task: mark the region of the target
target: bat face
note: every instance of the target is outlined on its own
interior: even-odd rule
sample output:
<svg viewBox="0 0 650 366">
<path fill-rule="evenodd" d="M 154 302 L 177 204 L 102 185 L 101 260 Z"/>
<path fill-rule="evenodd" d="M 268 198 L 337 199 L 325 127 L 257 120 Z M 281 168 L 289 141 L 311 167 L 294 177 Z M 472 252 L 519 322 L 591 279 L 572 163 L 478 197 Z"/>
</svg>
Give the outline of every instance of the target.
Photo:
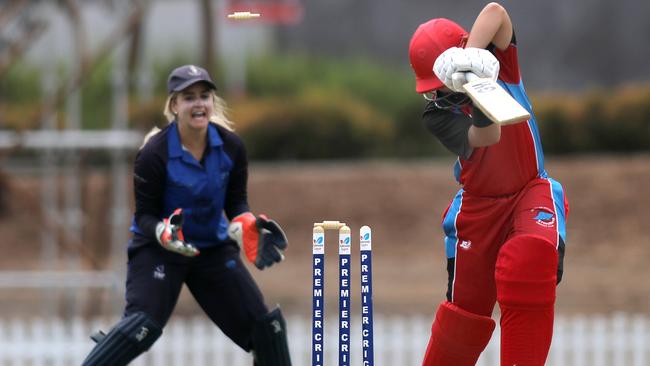
<svg viewBox="0 0 650 366">
<path fill-rule="evenodd" d="M 515 99 L 496 82 L 488 78 L 472 78 L 472 80 L 463 86 L 467 94 L 472 100 L 475 106 L 479 108 L 494 122 L 502 125 L 506 125 L 526 121 L 531 117 L 528 111 L 519 104 Z"/>
</svg>

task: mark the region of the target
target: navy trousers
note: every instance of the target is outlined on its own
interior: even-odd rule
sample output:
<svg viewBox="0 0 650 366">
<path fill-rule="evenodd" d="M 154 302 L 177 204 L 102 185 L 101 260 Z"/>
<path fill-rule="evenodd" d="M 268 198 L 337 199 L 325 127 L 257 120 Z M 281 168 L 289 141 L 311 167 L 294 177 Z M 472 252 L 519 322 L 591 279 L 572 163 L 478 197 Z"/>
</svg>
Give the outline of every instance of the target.
<svg viewBox="0 0 650 366">
<path fill-rule="evenodd" d="M 190 258 L 166 250 L 156 243 L 129 248 L 125 316 L 140 311 L 147 314 L 162 327 L 166 324 L 177 302 L 183 283 L 187 285 L 193 296 L 208 316 L 229 338 L 246 351 L 251 350 L 251 335 L 255 321 L 268 313 L 262 294 L 254 280 L 241 260 L 239 247 L 232 241 L 210 248 L 202 248 L 199 256 Z"/>
</svg>

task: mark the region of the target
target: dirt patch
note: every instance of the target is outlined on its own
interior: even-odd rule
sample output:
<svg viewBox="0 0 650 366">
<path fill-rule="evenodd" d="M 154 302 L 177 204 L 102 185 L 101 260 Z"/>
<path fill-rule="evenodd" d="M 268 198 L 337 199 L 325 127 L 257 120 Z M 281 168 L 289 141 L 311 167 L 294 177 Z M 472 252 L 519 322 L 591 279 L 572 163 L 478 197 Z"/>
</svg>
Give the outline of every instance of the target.
<svg viewBox="0 0 650 366">
<path fill-rule="evenodd" d="M 355 232 L 362 225 L 370 225 L 373 230 L 374 299 L 377 313 L 431 313 L 435 305 L 443 298 L 447 283 L 442 231 L 440 225 L 441 214 L 458 187 L 453 180 L 451 159 L 442 161 L 353 163 L 306 165 L 251 165 L 249 192 L 252 209 L 258 213 L 267 213 L 284 227 L 290 240 L 285 263 L 264 271 L 251 270 L 266 295 L 268 303 L 280 303 L 287 312 L 309 315 L 311 300 L 311 229 L 313 222 L 327 219 L 346 221 Z M 650 257 L 650 236 L 647 231 L 650 221 L 650 196 L 645 189 L 650 177 L 650 154 L 624 157 L 602 156 L 574 158 L 552 158 L 546 163 L 549 174 L 564 185 L 571 204 L 564 279 L 558 290 L 557 309 L 562 313 L 649 312 L 650 305 L 650 270 L 646 260 Z M 0 256 L 0 265 L 4 270 L 35 269 L 42 268 L 40 228 L 44 225 L 39 207 L 40 182 L 37 178 L 12 176 L 9 180 L 10 192 L 5 195 L 8 215 L 0 216 L 0 252 L 13 254 Z M 111 265 L 107 258 L 111 244 L 105 237 L 111 188 L 102 173 L 86 173 L 82 185 L 84 201 L 83 242 L 93 257 L 92 261 L 82 260 L 82 268 L 110 269 Z M 336 291 L 338 282 L 335 233 L 327 236 L 326 305 L 334 307 L 338 303 Z M 177 309 L 176 314 L 200 311 L 185 292 Z M 353 270 L 353 291 L 358 291 L 358 256 L 354 255 Z M 74 252 L 75 245 L 69 245 L 52 263 L 60 263 L 67 253 Z M 15 312 L 25 308 L 4 303 L 3 310 Z M 358 304 L 358 296 L 352 300 Z"/>
</svg>

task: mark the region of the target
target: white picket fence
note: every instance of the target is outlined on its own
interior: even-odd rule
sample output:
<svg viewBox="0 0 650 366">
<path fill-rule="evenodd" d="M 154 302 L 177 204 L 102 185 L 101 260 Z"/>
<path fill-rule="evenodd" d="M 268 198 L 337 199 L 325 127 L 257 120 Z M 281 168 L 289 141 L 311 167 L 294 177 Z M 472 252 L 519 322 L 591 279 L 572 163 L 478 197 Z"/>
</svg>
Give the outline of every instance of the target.
<svg viewBox="0 0 650 366">
<path fill-rule="evenodd" d="M 616 314 L 610 316 L 591 316 L 557 317 L 553 342 L 547 365 L 560 366 L 641 366 L 650 365 L 650 320 L 648 316 Z M 62 366 L 73 365 L 78 366 L 93 345 L 87 336 L 92 330 L 109 328 L 113 320 L 95 320 L 87 322 L 80 319 L 67 322 L 57 319 L 38 319 L 34 320 L 0 319 L 0 365 Z M 172 318 L 163 335 L 148 353 L 139 358 L 133 365 L 165 366 L 190 365 L 252 366 L 251 357 L 238 348 L 204 317 L 190 318 Z M 392 366 L 419 365 L 429 337 L 430 317 L 391 317 L 375 316 L 375 366 Z M 288 322 L 291 352 L 294 366 L 310 365 L 311 349 L 311 324 L 308 318 L 289 317 Z M 326 342 L 325 364 L 334 366 L 337 361 L 337 339 L 336 318 L 328 318 L 326 326 Z M 491 342 L 479 361 L 480 366 L 499 365 L 498 343 L 499 337 L 497 328 Z M 352 332 L 352 366 L 361 365 L 360 354 L 360 331 Z M 352 330 L 360 329 L 360 324 L 353 323 Z"/>
</svg>

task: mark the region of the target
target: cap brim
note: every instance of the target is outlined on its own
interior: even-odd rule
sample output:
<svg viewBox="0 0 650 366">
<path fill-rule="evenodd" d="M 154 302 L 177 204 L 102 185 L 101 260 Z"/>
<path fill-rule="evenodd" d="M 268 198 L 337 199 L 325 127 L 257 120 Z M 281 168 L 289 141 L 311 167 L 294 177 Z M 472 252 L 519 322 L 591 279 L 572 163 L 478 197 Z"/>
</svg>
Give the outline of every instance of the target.
<svg viewBox="0 0 650 366">
<path fill-rule="evenodd" d="M 428 92 L 439 89 L 443 86 L 443 84 L 437 77 L 433 76 L 433 77 L 425 79 L 416 79 L 416 92 L 419 93 L 423 93 Z"/>
<path fill-rule="evenodd" d="M 183 90 L 194 84 L 201 82 L 202 82 L 209 85 L 211 89 L 215 90 L 217 89 L 215 84 L 211 81 L 203 78 L 198 78 L 196 79 L 191 79 L 184 82 L 180 84 L 175 88 L 171 91 L 174 92 L 178 92 Z"/>
</svg>

